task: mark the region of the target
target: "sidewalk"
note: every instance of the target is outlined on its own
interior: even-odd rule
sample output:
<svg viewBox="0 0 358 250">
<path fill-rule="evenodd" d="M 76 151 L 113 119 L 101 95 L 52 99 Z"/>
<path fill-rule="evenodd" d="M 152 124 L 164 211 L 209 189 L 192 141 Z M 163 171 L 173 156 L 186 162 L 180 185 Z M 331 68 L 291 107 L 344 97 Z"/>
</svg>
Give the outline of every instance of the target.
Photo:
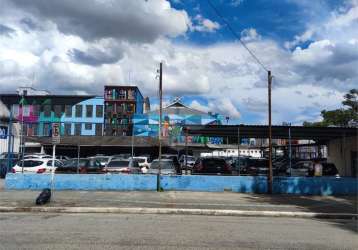
<svg viewBox="0 0 358 250">
<path fill-rule="evenodd" d="M 169 208 L 192 209 L 236 210 L 255 211 L 273 211 L 296 212 L 333 213 L 346 213 L 357 214 L 357 202 L 356 197 L 309 196 L 269 195 L 247 194 L 226 192 L 220 193 L 190 192 L 141 192 L 137 191 L 131 192 L 66 191 L 55 191 L 52 201 L 45 206 L 50 207 L 97 207 L 146 208 Z M 40 191 L 14 191 L 0 190 L 0 207 L 30 207 L 35 206 L 35 200 Z"/>
<path fill-rule="evenodd" d="M 211 213 L 229 211 L 243 211 L 260 212 L 267 211 L 271 212 L 298 213 L 317 213 L 340 214 L 357 214 L 357 197 L 349 196 L 350 197 L 342 196 L 338 197 L 330 196 L 306 196 L 284 195 L 251 194 L 227 192 L 195 192 L 173 191 L 159 192 L 143 191 L 121 192 L 97 191 L 55 191 L 51 202 L 42 207 L 55 208 L 121 208 L 126 209 L 130 208 L 145 209 L 180 209 L 181 211 L 186 209 L 203 210 L 211 211 Z M 32 191 L 24 190 L 20 191 L 10 190 L 5 190 L 3 186 L 3 180 L 0 180 L 0 207 L 16 209 L 23 208 L 35 207 L 35 199 L 41 191 Z"/>
</svg>

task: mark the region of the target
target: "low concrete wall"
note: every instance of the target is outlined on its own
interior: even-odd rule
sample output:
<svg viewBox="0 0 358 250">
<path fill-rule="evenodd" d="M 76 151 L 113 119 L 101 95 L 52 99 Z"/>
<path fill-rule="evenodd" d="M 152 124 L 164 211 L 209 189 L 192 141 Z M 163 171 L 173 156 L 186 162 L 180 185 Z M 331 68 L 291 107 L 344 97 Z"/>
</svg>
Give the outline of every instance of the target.
<svg viewBox="0 0 358 250">
<path fill-rule="evenodd" d="M 358 195 L 358 178 L 344 177 L 340 178 L 332 177 L 275 177 L 274 180 L 273 189 L 274 193 L 281 194 L 286 194 L 309 195 Z"/>
<path fill-rule="evenodd" d="M 156 190 L 157 177 L 153 175 L 125 175 L 117 174 L 113 175 L 101 174 L 83 174 L 79 175 L 73 174 L 55 174 L 54 187 L 58 190 L 108 190 L 129 191 L 142 190 L 146 191 L 152 190 Z M 37 190 L 45 188 L 50 188 L 51 184 L 51 174 L 7 174 L 5 184 L 6 189 L 28 189 Z"/>
<path fill-rule="evenodd" d="M 160 181 L 162 190 L 195 191 L 218 192 L 227 191 L 249 193 L 267 193 L 267 177 L 237 176 L 201 176 L 197 175 L 191 176 L 182 176 L 161 176 Z M 144 190 L 142 191 L 156 190 L 157 180 L 155 175 L 123 175 L 119 174 L 109 175 L 79 175 L 59 174 L 55 176 L 55 189 L 60 190 L 112 190 L 125 191 Z M 313 177 L 309 178 L 303 177 L 274 177 L 273 189 L 274 193 L 279 194 L 314 195 L 358 195 L 358 178 Z M 5 187 L 8 189 L 41 189 L 50 187 L 51 183 L 51 175 L 45 174 L 8 174 L 5 181 Z"/>
<path fill-rule="evenodd" d="M 216 176 L 194 175 L 190 175 L 186 176 L 182 175 L 183 176 L 161 176 L 161 187 L 165 190 L 172 190 L 195 191 L 209 191 L 216 192 L 229 191 L 247 193 L 267 193 L 267 186 L 266 177 L 242 176 Z"/>
</svg>

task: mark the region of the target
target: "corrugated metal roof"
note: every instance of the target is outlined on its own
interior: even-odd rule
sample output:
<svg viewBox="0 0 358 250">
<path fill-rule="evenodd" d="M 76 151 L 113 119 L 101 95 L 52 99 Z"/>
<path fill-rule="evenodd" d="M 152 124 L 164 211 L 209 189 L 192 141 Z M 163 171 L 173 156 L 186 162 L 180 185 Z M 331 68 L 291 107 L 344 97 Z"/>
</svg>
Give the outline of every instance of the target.
<svg viewBox="0 0 358 250">
<path fill-rule="evenodd" d="M 292 139 L 302 139 L 325 140 L 329 140 L 337 138 L 356 136 L 358 135 L 358 128 L 332 127 L 315 127 L 293 126 L 272 126 L 272 137 L 275 139 L 289 139 L 289 131 L 290 129 Z M 203 125 L 205 126 L 197 125 L 190 125 L 183 128 L 184 131 L 187 130 L 189 135 L 217 136 L 222 137 L 228 137 L 237 138 L 239 134 L 241 138 L 268 138 L 268 125 Z"/>
</svg>

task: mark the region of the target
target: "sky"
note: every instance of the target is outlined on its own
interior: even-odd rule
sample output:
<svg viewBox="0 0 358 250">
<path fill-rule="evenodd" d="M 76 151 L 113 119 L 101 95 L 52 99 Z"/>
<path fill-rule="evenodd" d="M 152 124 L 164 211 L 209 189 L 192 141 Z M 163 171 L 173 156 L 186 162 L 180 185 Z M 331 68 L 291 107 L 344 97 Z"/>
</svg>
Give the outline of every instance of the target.
<svg viewBox="0 0 358 250">
<path fill-rule="evenodd" d="M 163 83 L 164 103 L 168 104 L 176 97 L 180 97 L 183 102 L 191 107 L 228 116 L 230 124 L 267 124 L 267 72 L 251 56 L 210 6 L 207 0 L 105 0 L 0 0 L 0 93 L 14 92 L 18 86 L 29 86 L 50 91 L 54 94 L 86 94 L 103 95 L 103 85 L 111 84 L 126 85 L 137 85 L 144 96 L 150 96 L 152 108 L 158 108 L 158 71 L 159 63 L 163 62 Z M 344 93 L 353 88 L 358 88 L 358 0 L 210 0 L 246 45 L 273 74 L 272 105 L 273 125 L 288 122 L 299 126 L 304 121 L 317 121 L 321 119 L 319 111 L 340 108 Z"/>
</svg>

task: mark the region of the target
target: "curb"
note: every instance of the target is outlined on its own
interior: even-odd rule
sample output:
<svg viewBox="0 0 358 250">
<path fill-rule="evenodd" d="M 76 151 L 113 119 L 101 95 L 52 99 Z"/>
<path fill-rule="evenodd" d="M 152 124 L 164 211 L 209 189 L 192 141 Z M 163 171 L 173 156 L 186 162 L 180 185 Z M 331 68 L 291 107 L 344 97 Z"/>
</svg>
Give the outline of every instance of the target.
<svg viewBox="0 0 358 250">
<path fill-rule="evenodd" d="M 301 212 L 275 211 L 259 211 L 237 210 L 225 210 L 203 209 L 193 209 L 171 208 L 131 208 L 127 207 L 123 208 L 115 207 L 34 207 L 0 207 L 0 213 L 28 212 L 39 213 L 102 213 L 125 214 L 163 214 L 186 215 L 194 215 L 217 216 L 239 216 L 246 217 L 244 216 L 259 217 L 277 217 L 300 218 L 310 218 L 333 219 L 358 219 L 358 214 L 340 213 L 323 213 Z"/>
</svg>

